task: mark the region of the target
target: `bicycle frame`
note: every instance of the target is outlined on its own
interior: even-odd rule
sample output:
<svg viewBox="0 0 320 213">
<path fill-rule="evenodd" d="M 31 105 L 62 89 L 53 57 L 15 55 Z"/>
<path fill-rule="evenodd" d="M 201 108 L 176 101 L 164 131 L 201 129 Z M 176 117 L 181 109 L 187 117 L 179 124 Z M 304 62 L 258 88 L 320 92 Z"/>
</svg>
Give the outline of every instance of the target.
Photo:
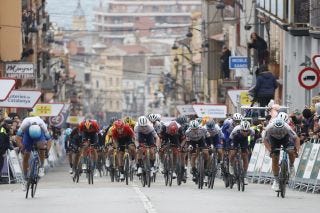
<svg viewBox="0 0 320 213">
<path fill-rule="evenodd" d="M 34 146 L 31 152 L 31 157 L 29 161 L 29 168 L 27 182 L 26 198 L 28 198 L 29 188 L 31 188 L 31 197 L 33 198 L 35 194 L 37 186 L 37 184 L 40 178 L 39 179 L 38 173 L 39 175 L 40 161 L 40 157 L 38 151 L 39 150 L 35 147 Z"/>
</svg>

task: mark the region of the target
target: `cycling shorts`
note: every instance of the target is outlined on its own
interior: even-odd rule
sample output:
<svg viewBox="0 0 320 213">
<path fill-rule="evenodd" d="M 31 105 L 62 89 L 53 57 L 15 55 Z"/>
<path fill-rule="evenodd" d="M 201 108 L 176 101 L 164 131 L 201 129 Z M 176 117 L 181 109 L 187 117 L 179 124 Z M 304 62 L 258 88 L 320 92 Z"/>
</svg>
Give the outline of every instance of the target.
<svg viewBox="0 0 320 213">
<path fill-rule="evenodd" d="M 82 141 L 84 141 L 89 140 L 91 145 L 96 145 L 98 142 L 98 138 L 97 133 L 89 132 L 83 132 L 82 137 Z"/>
<path fill-rule="evenodd" d="M 151 132 L 147 134 L 139 133 L 138 132 L 138 137 L 137 139 L 139 143 L 140 144 L 144 144 L 148 146 L 151 146 L 155 144 L 155 139 L 152 132 Z"/>
<path fill-rule="evenodd" d="M 239 144 L 242 151 L 243 151 L 247 150 L 249 145 L 248 140 L 248 138 L 246 137 L 242 137 L 240 138 L 241 137 L 231 140 L 230 147 L 230 149 L 237 149 L 239 146 Z"/>
<path fill-rule="evenodd" d="M 213 146 L 217 149 L 222 149 L 224 146 L 223 141 L 222 143 L 218 134 L 216 135 L 215 136 L 206 138 L 206 141 L 207 145 L 215 145 Z"/>
<path fill-rule="evenodd" d="M 189 152 L 194 153 L 195 153 L 198 145 L 199 148 L 206 148 L 206 149 L 208 148 L 206 143 L 205 140 L 201 139 L 202 140 L 194 141 L 190 141 L 190 145 L 194 146 L 193 147 L 193 149 Z"/>
<path fill-rule="evenodd" d="M 289 136 L 290 135 L 286 135 L 285 137 L 281 139 L 277 139 L 271 136 L 269 137 L 269 141 L 271 145 L 271 153 L 273 153 L 277 155 L 281 154 L 280 153 L 280 150 L 274 150 L 276 149 L 280 149 L 282 145 L 285 148 L 289 148 L 294 147 L 294 143 L 290 143 Z"/>
<path fill-rule="evenodd" d="M 127 144 L 129 147 L 129 145 L 134 143 L 133 142 L 131 137 L 123 137 L 118 139 L 118 143 L 119 151 L 124 152 Z"/>
<path fill-rule="evenodd" d="M 24 147 L 24 150 L 28 152 L 31 152 L 34 145 L 35 144 L 41 143 L 45 143 L 47 142 L 46 139 L 45 135 L 43 131 L 41 131 L 41 135 L 39 139 L 32 139 L 29 134 L 29 129 L 28 129 L 24 132 L 23 136 L 23 140 L 22 143 Z"/>
</svg>

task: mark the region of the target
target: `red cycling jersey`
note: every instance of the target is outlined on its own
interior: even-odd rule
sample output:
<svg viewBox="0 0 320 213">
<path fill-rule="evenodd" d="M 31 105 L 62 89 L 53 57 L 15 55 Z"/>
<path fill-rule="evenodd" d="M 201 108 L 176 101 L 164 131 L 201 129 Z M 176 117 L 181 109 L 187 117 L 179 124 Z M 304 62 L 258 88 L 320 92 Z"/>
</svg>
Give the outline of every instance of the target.
<svg viewBox="0 0 320 213">
<path fill-rule="evenodd" d="M 113 140 L 117 141 L 119 139 L 124 137 L 128 137 L 132 138 L 134 137 L 134 133 L 132 129 L 131 129 L 129 125 L 125 124 L 123 127 L 123 129 L 121 133 L 118 132 L 116 128 L 113 128 L 111 133 Z"/>
<path fill-rule="evenodd" d="M 86 122 L 87 121 L 82 121 L 79 126 L 80 133 L 81 132 L 94 133 L 98 133 L 99 131 L 99 126 L 97 122 L 93 120 L 91 120 L 90 123 L 89 127 L 87 127 Z"/>
</svg>

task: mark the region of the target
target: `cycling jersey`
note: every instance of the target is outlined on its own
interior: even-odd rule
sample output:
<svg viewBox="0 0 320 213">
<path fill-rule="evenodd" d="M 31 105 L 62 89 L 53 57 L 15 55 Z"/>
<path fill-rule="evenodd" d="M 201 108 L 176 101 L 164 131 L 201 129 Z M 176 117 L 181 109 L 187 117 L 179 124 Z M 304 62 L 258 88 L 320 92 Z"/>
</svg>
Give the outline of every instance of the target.
<svg viewBox="0 0 320 213">
<path fill-rule="evenodd" d="M 232 149 L 236 149 L 240 144 L 240 146 L 242 150 L 246 150 L 248 147 L 248 138 L 249 136 L 253 137 L 255 133 L 254 130 L 250 129 L 248 131 L 250 132 L 245 135 L 242 133 L 242 129 L 241 125 L 237 125 L 233 130 L 230 135 L 231 144 L 230 144 Z"/>
<path fill-rule="evenodd" d="M 99 131 L 99 126 L 97 122 L 93 120 L 89 121 L 91 122 L 91 124 L 88 130 L 85 125 L 86 121 L 82 121 L 79 126 L 80 133 L 81 132 L 96 133 L 100 132 Z"/>
<path fill-rule="evenodd" d="M 234 119 L 229 118 L 225 120 L 221 129 L 223 134 L 224 134 L 224 138 L 225 140 L 229 140 L 230 135 L 235 126 L 235 124 L 233 120 Z"/>
<path fill-rule="evenodd" d="M 154 145 L 155 141 L 155 139 L 157 136 L 157 134 L 155 130 L 152 126 L 148 125 L 143 127 L 138 125 L 136 125 L 134 129 L 135 134 L 136 138 L 139 143 L 147 144 L 149 146 Z"/>
<path fill-rule="evenodd" d="M 219 126 L 218 125 L 214 125 L 216 126 L 212 129 L 207 128 L 207 126 L 205 126 L 205 128 L 207 132 L 206 141 L 207 145 L 214 145 L 214 147 L 218 149 L 223 148 L 223 144 L 222 140 L 223 138 L 223 134 Z"/>
<path fill-rule="evenodd" d="M 120 139 L 121 138 L 128 137 L 132 138 L 134 137 L 134 133 L 132 129 L 131 129 L 129 125 L 125 125 L 124 124 L 123 129 L 121 133 L 118 132 L 116 128 L 112 128 L 111 134 L 113 139 L 114 140 L 116 141 Z"/>
<path fill-rule="evenodd" d="M 286 137 L 286 135 L 289 135 L 290 137 L 295 139 L 297 136 L 296 134 L 288 124 L 286 122 L 282 128 L 278 128 L 274 127 L 274 124 L 272 122 L 268 124 L 265 130 L 265 132 L 264 139 L 265 137 L 268 141 L 269 140 L 271 136 L 272 137 L 279 140 Z"/>
<path fill-rule="evenodd" d="M 163 143 L 165 144 L 170 141 L 170 143 L 176 145 L 180 145 L 180 144 L 185 138 L 183 131 L 180 125 L 177 122 L 178 129 L 177 134 L 175 134 L 173 135 L 168 132 L 168 129 L 169 123 L 162 125 L 162 127 L 160 133 L 160 138 L 161 138 Z"/>
<path fill-rule="evenodd" d="M 204 140 L 206 137 L 207 133 L 206 129 L 205 129 L 201 127 L 197 128 L 199 129 L 193 129 L 189 128 L 186 132 L 185 134 L 188 141 L 195 141 Z"/>
</svg>

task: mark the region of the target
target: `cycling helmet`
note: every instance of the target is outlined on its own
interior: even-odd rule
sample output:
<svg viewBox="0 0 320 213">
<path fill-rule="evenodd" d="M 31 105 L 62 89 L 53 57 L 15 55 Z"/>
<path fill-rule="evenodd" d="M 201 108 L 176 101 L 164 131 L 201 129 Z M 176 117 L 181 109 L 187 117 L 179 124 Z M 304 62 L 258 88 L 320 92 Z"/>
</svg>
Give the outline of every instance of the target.
<svg viewBox="0 0 320 213">
<path fill-rule="evenodd" d="M 71 128 L 67 128 L 65 131 L 65 134 L 68 136 L 71 134 L 72 130 Z"/>
<path fill-rule="evenodd" d="M 114 125 L 116 129 L 120 129 L 123 128 L 124 124 L 125 123 L 121 120 L 120 119 L 116 120 L 113 124 Z"/>
<path fill-rule="evenodd" d="M 213 120 L 209 120 L 208 122 L 207 120 L 206 127 L 209 129 L 214 129 L 215 127 L 215 121 Z"/>
<path fill-rule="evenodd" d="M 241 121 L 240 125 L 242 130 L 245 130 L 246 131 L 250 129 L 250 122 L 245 120 L 244 120 L 242 121 Z"/>
<path fill-rule="evenodd" d="M 240 113 L 234 113 L 233 116 L 233 120 L 236 121 L 240 121 L 244 118 L 243 117 Z"/>
<path fill-rule="evenodd" d="M 279 115 L 278 113 L 277 118 L 279 118 L 283 120 L 283 121 L 287 123 L 289 121 L 289 117 L 287 113 L 283 112 L 279 112 Z"/>
<path fill-rule="evenodd" d="M 167 128 L 167 131 L 168 133 L 174 135 L 172 134 L 177 134 L 179 128 L 176 122 L 175 121 L 171 121 Z"/>
<path fill-rule="evenodd" d="M 176 118 L 176 122 L 177 122 L 181 125 L 185 124 L 186 122 L 187 124 L 187 117 L 183 115 L 181 115 Z"/>
<path fill-rule="evenodd" d="M 198 129 L 199 127 L 199 122 L 197 120 L 193 120 L 192 122 L 191 120 L 189 127 L 192 129 Z"/>
<path fill-rule="evenodd" d="M 276 118 L 273 122 L 273 126 L 276 128 L 282 128 L 284 125 L 284 120 L 280 118 Z"/>
<path fill-rule="evenodd" d="M 156 117 L 156 121 L 160 121 L 161 119 L 161 115 L 159 114 L 155 114 Z"/>
<path fill-rule="evenodd" d="M 36 125 L 31 125 L 29 128 L 28 133 L 29 131 L 29 136 L 33 139 L 39 139 L 41 135 L 41 130 L 40 126 L 35 124 Z"/>
<path fill-rule="evenodd" d="M 148 118 L 150 122 L 156 122 L 158 117 L 156 116 L 158 115 L 152 113 L 148 115 Z"/>
<path fill-rule="evenodd" d="M 148 125 L 148 121 L 147 117 L 143 116 L 140 116 L 138 119 L 138 125 L 141 126 L 147 126 Z"/>
</svg>

